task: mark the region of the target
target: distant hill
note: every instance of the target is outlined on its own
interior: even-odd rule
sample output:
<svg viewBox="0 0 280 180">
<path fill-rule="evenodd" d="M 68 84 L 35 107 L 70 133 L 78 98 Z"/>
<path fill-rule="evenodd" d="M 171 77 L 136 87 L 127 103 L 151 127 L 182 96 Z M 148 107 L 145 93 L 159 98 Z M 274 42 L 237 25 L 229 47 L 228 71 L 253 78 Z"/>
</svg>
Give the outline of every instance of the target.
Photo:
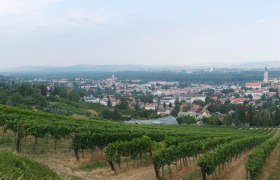
<svg viewBox="0 0 280 180">
<path fill-rule="evenodd" d="M 267 67 L 271 69 L 280 68 L 280 61 L 279 61 L 273 60 L 275 61 L 255 61 L 245 62 L 237 64 L 233 64 L 232 67 L 246 69 L 260 69 L 258 68 L 264 69 L 262 68 Z"/>
<path fill-rule="evenodd" d="M 184 65 L 141 65 L 137 64 L 117 65 L 87 65 L 85 64 L 69 66 L 25 66 L 0 70 L 0 73 L 13 74 L 30 74 L 28 73 L 37 74 L 48 74 L 53 73 L 57 74 L 70 73 L 88 73 L 109 72 L 134 71 L 165 71 L 180 72 L 188 70 L 186 69 L 199 70 L 209 70 L 212 64 L 206 63 L 202 64 Z M 271 70 L 275 69 L 280 70 L 280 61 L 254 61 L 239 63 L 227 63 L 226 61 L 222 63 L 214 62 L 214 69 L 224 69 L 245 70 L 251 70 L 249 69 L 258 70 L 262 70 L 267 67 Z"/>
<path fill-rule="evenodd" d="M 172 71 L 178 69 L 182 69 L 182 66 L 178 67 L 179 66 L 157 66 L 137 65 L 75 65 L 71 66 L 27 66 L 12 68 L 1 70 L 0 71 L 0 72 L 19 73 L 36 72 L 45 73 L 56 72 L 54 73 L 61 72 L 59 73 L 68 72 L 108 72 L 129 71 L 147 71 L 145 70 L 152 71 L 168 71 Z"/>
</svg>

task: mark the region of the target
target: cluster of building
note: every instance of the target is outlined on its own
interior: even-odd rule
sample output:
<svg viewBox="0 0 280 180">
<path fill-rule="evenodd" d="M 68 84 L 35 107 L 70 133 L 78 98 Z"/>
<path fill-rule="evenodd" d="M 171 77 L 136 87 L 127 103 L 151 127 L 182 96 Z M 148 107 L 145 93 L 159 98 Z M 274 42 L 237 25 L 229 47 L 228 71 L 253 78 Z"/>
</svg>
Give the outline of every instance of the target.
<svg viewBox="0 0 280 180">
<path fill-rule="evenodd" d="M 255 100 L 262 99 L 260 98 L 264 95 L 266 95 L 270 96 L 276 93 L 274 92 L 269 92 L 269 89 L 272 88 L 279 89 L 280 87 L 280 80 L 279 78 L 275 78 L 271 79 L 269 77 L 269 73 L 267 67 L 265 67 L 263 81 L 255 82 L 249 82 L 245 83 L 245 88 L 247 88 L 245 92 L 247 96 L 248 95 L 252 95 L 252 99 Z"/>
<path fill-rule="evenodd" d="M 137 103 L 139 108 L 157 111 L 158 115 L 170 115 L 174 109 L 176 102 L 184 102 L 184 105 L 181 105 L 179 115 L 193 115 L 197 117 L 210 116 L 210 114 L 207 109 L 209 101 L 218 101 L 222 104 L 228 101 L 231 103 L 241 103 L 248 101 L 253 104 L 255 104 L 265 95 L 270 97 L 275 95 L 277 93 L 269 90 L 272 88 L 280 88 L 280 79 L 275 78 L 270 80 L 268 70 L 266 67 L 264 73 L 264 78 L 262 82 L 248 82 L 244 84 L 231 84 L 229 83 L 221 85 L 199 84 L 192 84 L 186 87 L 182 87 L 179 82 L 155 81 L 149 81 L 147 82 L 140 80 L 121 81 L 113 75 L 109 78 L 101 80 L 84 79 L 78 78 L 71 80 L 64 79 L 58 80 L 52 80 L 49 84 L 49 89 L 56 85 L 63 85 L 72 88 L 78 88 L 86 92 L 83 98 L 84 102 L 99 103 L 107 107 L 109 102 L 113 107 L 120 103 L 120 97 L 125 97 L 128 101 L 129 108 L 134 108 Z M 140 96 L 148 96 L 150 101 L 146 101 L 136 98 Z M 213 92 L 210 97 L 206 90 L 210 90 Z M 230 93 L 225 93 L 225 90 L 230 90 Z M 185 108 L 186 104 L 188 104 L 189 108 Z M 199 105 L 198 101 L 204 105 Z"/>
<path fill-rule="evenodd" d="M 272 96 L 277 93 L 269 91 L 270 87 L 279 88 L 280 83 L 278 83 L 278 79 L 269 79 L 267 67 L 265 69 L 263 82 L 250 82 L 243 84 L 228 84 L 220 85 L 198 84 L 193 84 L 187 87 L 180 87 L 178 82 L 154 81 L 144 82 L 140 80 L 126 81 L 119 81 L 114 75 L 107 79 L 95 81 L 89 80 L 91 81 L 79 80 L 80 88 L 85 90 L 89 95 L 84 97 L 83 100 L 87 102 L 99 103 L 107 107 L 109 100 L 112 106 L 117 106 L 121 100 L 117 98 L 116 94 L 124 96 L 128 99 L 129 107 L 133 108 L 137 102 L 140 108 L 157 111 L 158 115 L 170 115 L 174 108 L 176 101 L 191 105 L 190 109 L 184 111 L 184 106 L 180 107 L 179 115 L 193 115 L 197 117 L 210 116 L 210 114 L 207 108 L 206 100 L 207 94 L 205 90 L 211 89 L 215 93 L 210 97 L 212 101 L 218 101 L 222 104 L 228 101 L 237 104 L 247 101 L 254 104 L 261 99 L 263 95 Z M 138 101 L 136 99 L 136 95 L 149 96 L 153 98 L 150 102 Z M 227 89 L 231 89 L 231 93 L 223 93 Z M 196 104 L 197 101 L 204 103 L 204 106 Z M 101 92 L 99 96 L 94 96 L 98 90 Z"/>
<path fill-rule="evenodd" d="M 160 115 L 169 115 L 172 111 L 175 105 L 176 101 L 184 101 L 189 103 L 193 103 L 194 101 L 199 100 L 205 102 L 206 96 L 205 94 L 201 93 L 204 89 L 214 88 L 216 87 L 211 85 L 205 84 L 194 84 L 190 87 L 179 87 L 179 82 L 154 81 L 144 82 L 140 80 L 126 81 L 119 81 L 113 74 L 112 77 L 103 80 L 93 81 L 81 84 L 80 88 L 85 90 L 89 94 L 82 99 L 86 102 L 101 103 L 99 104 L 108 105 L 109 100 L 112 106 L 118 105 L 120 101 L 115 94 L 119 95 L 124 96 L 128 99 L 129 107 L 134 107 L 137 102 L 139 107 L 148 110 L 152 110 L 156 111 Z M 148 96 L 152 98 L 149 102 L 141 101 L 136 101 L 136 96 Z M 96 95 L 98 91 L 102 92 L 98 95 Z"/>
</svg>

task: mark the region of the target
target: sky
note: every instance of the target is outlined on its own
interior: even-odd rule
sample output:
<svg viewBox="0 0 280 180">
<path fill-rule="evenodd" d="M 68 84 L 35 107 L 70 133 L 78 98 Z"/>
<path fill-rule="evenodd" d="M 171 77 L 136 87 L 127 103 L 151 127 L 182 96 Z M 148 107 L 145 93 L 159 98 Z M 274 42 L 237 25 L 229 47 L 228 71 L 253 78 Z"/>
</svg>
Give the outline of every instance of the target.
<svg viewBox="0 0 280 180">
<path fill-rule="evenodd" d="M 239 63 L 247 61 L 257 61 L 280 60 L 280 1 L 274 0 L 267 1 L 261 0 L 238 0 L 232 1 L 208 0 L 86 0 L 0 0 L 0 68 L 7 68 L 21 66 L 40 66 L 45 65 L 64 66 L 80 64 L 131 64 L 166 65 L 211 64 L 212 61 L 216 63 Z"/>
</svg>

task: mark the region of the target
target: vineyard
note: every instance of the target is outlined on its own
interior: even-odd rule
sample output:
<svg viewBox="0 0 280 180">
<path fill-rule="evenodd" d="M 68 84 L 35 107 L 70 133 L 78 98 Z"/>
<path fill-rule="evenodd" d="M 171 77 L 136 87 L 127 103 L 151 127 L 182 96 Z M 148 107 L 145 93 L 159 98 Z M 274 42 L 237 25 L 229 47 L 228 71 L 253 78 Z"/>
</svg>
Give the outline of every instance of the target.
<svg viewBox="0 0 280 180">
<path fill-rule="evenodd" d="M 96 179 L 132 179 L 132 176 L 124 176 L 132 171 L 138 174 L 137 169 L 146 168 L 152 171 L 152 175 L 146 172 L 147 177 L 138 177 L 138 179 L 179 179 L 186 175 L 183 171 L 193 172 L 197 170 L 200 172 L 198 177 L 191 179 L 208 179 L 215 178 L 221 172 L 231 166 L 231 163 L 248 153 L 248 157 L 243 165 L 245 173 L 244 179 L 257 179 L 261 174 L 267 158 L 279 142 L 280 136 L 276 128 L 254 128 L 222 127 L 179 125 L 147 125 L 116 123 L 111 121 L 87 119 L 81 119 L 70 117 L 5 106 L 0 106 L 0 123 L 2 131 L 2 135 L 0 143 L 0 149 L 4 149 L 11 152 L 15 151 L 19 156 L 13 154 L 22 164 L 35 163 L 26 158 L 20 159 L 20 156 L 27 156 L 48 165 L 51 170 L 56 171 L 46 159 L 54 156 L 57 161 L 60 157 L 72 162 L 72 168 L 88 163 L 92 163 L 94 168 L 97 161 L 101 162 L 96 169 L 90 169 L 92 173 L 88 176 L 84 173 L 78 176 L 74 171 L 66 175 L 63 169 L 57 173 L 62 178 L 77 177 L 83 179 L 91 179 L 93 175 L 96 175 Z M 19 177 L 25 179 L 30 179 L 30 174 L 20 173 L 16 173 L 11 166 L 7 166 L 5 171 L 1 169 L 0 179 L 13 179 L 13 177 Z M 47 171 L 33 168 L 38 171 L 47 173 L 41 175 L 42 179 L 58 179 L 57 175 Z M 2 154 L 0 154 L 0 160 L 9 163 L 9 160 L 1 159 Z M 41 176 L 37 174 L 33 178 Z"/>
</svg>

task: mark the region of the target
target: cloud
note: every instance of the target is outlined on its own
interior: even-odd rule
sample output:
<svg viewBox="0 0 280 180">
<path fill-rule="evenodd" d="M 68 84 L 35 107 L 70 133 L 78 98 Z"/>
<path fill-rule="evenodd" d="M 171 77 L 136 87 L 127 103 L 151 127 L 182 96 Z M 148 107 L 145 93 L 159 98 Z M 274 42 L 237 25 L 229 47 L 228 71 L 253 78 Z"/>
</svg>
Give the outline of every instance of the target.
<svg viewBox="0 0 280 180">
<path fill-rule="evenodd" d="M 4 15 L 19 14 L 28 13 L 40 10 L 45 8 L 52 4 L 61 2 L 64 0 L 0 0 L 0 15 Z"/>
<path fill-rule="evenodd" d="M 67 13 L 66 17 L 61 20 L 66 24 L 66 25 L 74 27 L 87 27 L 96 26 L 96 25 L 105 23 L 109 18 L 109 16 L 103 11 L 105 10 L 99 10 L 95 12 L 88 11 L 83 9 L 74 9 L 76 10 L 71 10 Z"/>
<path fill-rule="evenodd" d="M 33 31 L 38 29 L 53 30 L 57 31 L 58 30 L 66 28 L 84 28 L 95 27 L 106 22 L 108 18 L 104 10 L 98 10 L 94 11 L 83 8 L 67 7 L 72 9 L 64 8 L 65 2 L 70 0 L 0 0 L 0 32 L 26 32 Z M 60 10 L 52 11 L 52 5 L 58 5 Z"/>
</svg>

